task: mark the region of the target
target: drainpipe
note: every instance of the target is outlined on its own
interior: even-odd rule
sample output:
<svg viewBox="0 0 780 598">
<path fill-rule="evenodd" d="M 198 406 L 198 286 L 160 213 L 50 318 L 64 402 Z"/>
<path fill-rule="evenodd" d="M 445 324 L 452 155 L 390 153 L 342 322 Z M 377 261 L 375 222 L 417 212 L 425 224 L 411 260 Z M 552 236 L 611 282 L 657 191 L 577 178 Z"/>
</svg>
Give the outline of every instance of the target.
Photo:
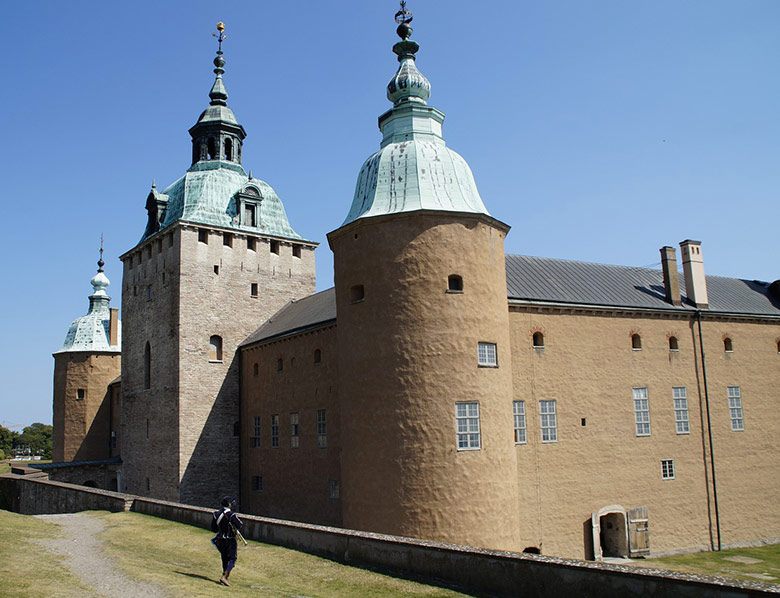
<svg viewBox="0 0 780 598">
<path fill-rule="evenodd" d="M 711 463 L 711 472 L 713 488 L 713 492 L 717 539 L 717 550 L 721 552 L 721 536 L 717 490 L 714 453 L 712 435 L 712 430 L 706 370 L 706 362 L 703 343 L 701 317 L 701 311 L 697 309 L 696 314 L 699 338 L 705 399 L 707 415 L 707 424 Z"/>
</svg>

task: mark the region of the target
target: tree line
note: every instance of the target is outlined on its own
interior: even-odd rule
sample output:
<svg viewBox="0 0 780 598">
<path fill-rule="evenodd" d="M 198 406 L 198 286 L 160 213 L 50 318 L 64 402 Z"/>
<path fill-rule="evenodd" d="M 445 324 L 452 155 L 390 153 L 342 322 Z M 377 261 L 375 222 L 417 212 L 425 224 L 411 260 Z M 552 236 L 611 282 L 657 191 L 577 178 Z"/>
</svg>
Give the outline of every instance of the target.
<svg viewBox="0 0 780 598">
<path fill-rule="evenodd" d="M 52 459 L 52 437 L 53 429 L 51 425 L 40 423 L 34 423 L 22 429 L 21 433 L 9 429 L 0 425 L 0 460 L 13 456 L 39 456 L 43 459 Z"/>
</svg>

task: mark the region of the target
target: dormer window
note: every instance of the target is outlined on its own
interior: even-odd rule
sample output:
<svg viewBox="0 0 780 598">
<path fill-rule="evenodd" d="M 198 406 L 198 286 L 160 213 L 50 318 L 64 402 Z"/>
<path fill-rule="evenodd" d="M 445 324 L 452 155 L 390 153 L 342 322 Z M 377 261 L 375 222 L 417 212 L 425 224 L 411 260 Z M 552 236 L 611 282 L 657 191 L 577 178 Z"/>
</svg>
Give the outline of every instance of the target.
<svg viewBox="0 0 780 598">
<path fill-rule="evenodd" d="M 237 200 L 237 213 L 241 226 L 256 228 L 259 224 L 260 207 L 263 199 L 259 191 L 254 186 L 248 186 L 238 193 Z"/>
</svg>

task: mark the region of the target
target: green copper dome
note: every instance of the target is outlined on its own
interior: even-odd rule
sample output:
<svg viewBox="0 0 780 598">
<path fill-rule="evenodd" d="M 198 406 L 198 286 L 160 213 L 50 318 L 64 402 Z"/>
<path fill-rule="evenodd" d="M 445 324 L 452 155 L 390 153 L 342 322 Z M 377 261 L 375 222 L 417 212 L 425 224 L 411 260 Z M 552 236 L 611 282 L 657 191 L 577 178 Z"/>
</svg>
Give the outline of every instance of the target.
<svg viewBox="0 0 780 598">
<path fill-rule="evenodd" d="M 430 94 L 430 83 L 415 66 L 415 54 L 420 46 L 408 39 L 412 29 L 408 24 L 411 20 L 411 14 L 404 10 L 398 33 L 403 39 L 392 47 L 400 62 L 398 70 L 388 85 L 387 96 L 395 105 L 378 119 L 383 136 L 379 151 L 367 159 L 359 173 L 351 208 L 342 226 L 360 218 L 423 210 L 435 210 L 472 213 L 489 215 L 479 194 L 470 168 L 461 156 L 447 147 L 441 133 L 444 114 L 426 102 Z"/>
</svg>

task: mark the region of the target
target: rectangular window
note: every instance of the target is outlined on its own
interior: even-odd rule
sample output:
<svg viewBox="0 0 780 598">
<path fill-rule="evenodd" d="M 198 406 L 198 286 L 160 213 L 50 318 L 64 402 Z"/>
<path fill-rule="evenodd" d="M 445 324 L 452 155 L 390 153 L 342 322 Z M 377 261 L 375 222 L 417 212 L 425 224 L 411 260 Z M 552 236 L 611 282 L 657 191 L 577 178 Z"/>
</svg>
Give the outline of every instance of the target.
<svg viewBox="0 0 780 598">
<path fill-rule="evenodd" d="M 253 297 L 258 297 L 259 287 L 258 283 L 251 283 L 250 286 L 250 296 Z"/>
<path fill-rule="evenodd" d="M 271 242 L 270 240 L 270 252 L 279 255 L 280 253 L 280 243 L 281 242 L 272 240 Z"/>
<path fill-rule="evenodd" d="M 245 205 L 245 210 L 244 214 L 245 218 L 244 225 L 250 227 L 256 227 L 255 210 L 255 205 L 249 205 Z"/>
<path fill-rule="evenodd" d="M 525 401 L 514 401 L 513 404 L 514 426 L 514 438 L 515 444 L 525 444 L 527 441 L 526 430 Z"/>
<path fill-rule="evenodd" d="M 740 386 L 728 386 L 728 397 L 730 413 L 731 425 L 732 431 L 740 431 L 744 430 L 744 426 L 742 408 Z"/>
<path fill-rule="evenodd" d="M 478 362 L 479 366 L 484 366 L 493 367 L 497 366 L 497 348 L 495 343 L 479 342 L 478 345 Z"/>
<path fill-rule="evenodd" d="M 685 387 L 673 387 L 673 393 L 674 405 L 676 429 L 677 434 L 690 434 L 687 398 L 687 392 Z"/>
<path fill-rule="evenodd" d="M 670 459 L 670 460 L 661 460 L 662 475 L 662 479 L 666 480 L 675 478 L 674 467 L 674 461 Z"/>
<path fill-rule="evenodd" d="M 247 237 L 247 249 L 251 251 L 256 251 L 256 239 L 254 238 L 249 237 L 248 239 Z"/>
<path fill-rule="evenodd" d="M 329 481 L 329 499 L 340 499 L 340 491 L 339 480 L 331 479 Z"/>
<path fill-rule="evenodd" d="M 290 421 L 291 443 L 292 448 L 299 448 L 299 413 L 290 413 Z"/>
<path fill-rule="evenodd" d="M 634 407 L 635 413 L 636 436 L 650 436 L 650 425 L 649 406 L 648 391 L 646 387 L 633 388 Z"/>
<path fill-rule="evenodd" d="M 271 448 L 279 448 L 279 415 L 271 415 Z"/>
<path fill-rule="evenodd" d="M 85 389 L 81 389 L 77 389 L 77 400 L 84 400 L 86 394 Z"/>
<path fill-rule="evenodd" d="M 233 235 L 230 233 L 223 233 L 223 245 L 225 246 L 232 247 L 233 243 Z"/>
<path fill-rule="evenodd" d="M 557 422 L 556 405 L 554 400 L 543 400 L 539 402 L 541 426 L 542 442 L 557 442 Z"/>
<path fill-rule="evenodd" d="M 252 476 L 252 490 L 258 492 L 262 492 L 263 490 L 263 477 L 261 476 Z"/>
<path fill-rule="evenodd" d="M 260 416 L 254 416 L 253 421 L 253 434 L 250 440 L 250 444 L 251 448 L 259 448 L 260 446 L 261 424 L 261 420 Z"/>
<path fill-rule="evenodd" d="M 202 230 L 202 229 L 198 231 L 198 239 L 200 243 L 208 244 L 208 231 L 206 230 Z"/>
<path fill-rule="evenodd" d="M 111 441 L 111 449 L 116 449 L 117 444 L 116 439 L 116 432 L 115 430 L 111 430 L 110 443 Z"/>
<path fill-rule="evenodd" d="M 478 402 L 456 402 L 456 411 L 457 446 L 458 450 L 479 450 L 481 445 L 479 414 L 479 406 Z"/>
<path fill-rule="evenodd" d="M 301 246 L 299 245 L 293 245 L 292 249 L 292 253 L 293 257 L 297 258 L 301 258 Z"/>
<path fill-rule="evenodd" d="M 327 448 L 327 429 L 326 410 L 317 410 L 317 424 L 318 446 L 320 448 Z"/>
</svg>

